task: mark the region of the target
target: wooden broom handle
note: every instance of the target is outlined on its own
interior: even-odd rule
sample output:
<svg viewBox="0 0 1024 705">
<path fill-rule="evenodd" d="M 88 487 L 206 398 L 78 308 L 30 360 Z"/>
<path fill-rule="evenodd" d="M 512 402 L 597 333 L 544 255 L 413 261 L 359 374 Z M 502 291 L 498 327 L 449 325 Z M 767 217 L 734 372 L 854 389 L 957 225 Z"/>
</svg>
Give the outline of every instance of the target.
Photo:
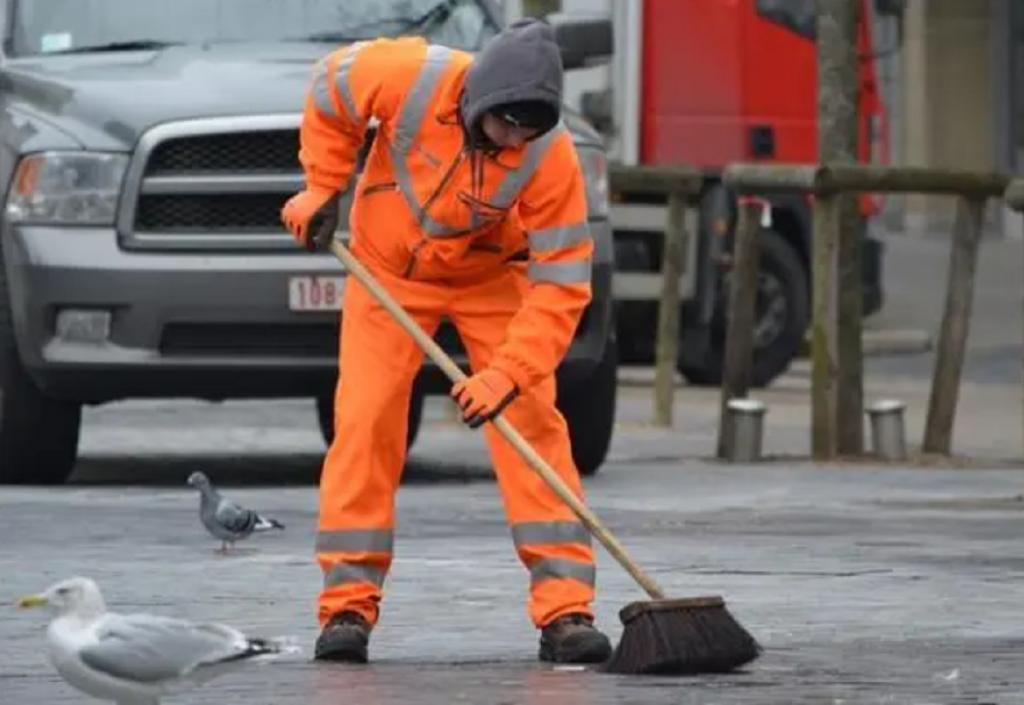
<svg viewBox="0 0 1024 705">
<path fill-rule="evenodd" d="M 536 451 L 506 419 L 499 415 L 491 421 L 508 442 L 518 451 L 531 467 L 572 510 L 586 527 L 604 546 L 609 552 L 653 599 L 664 599 L 664 594 L 658 584 L 631 559 L 622 545 L 600 521 L 594 513 L 577 497 L 556 472 Z M 333 252 L 346 268 L 377 300 L 393 317 L 402 328 L 410 334 L 423 351 L 447 376 L 454 383 L 467 377 L 454 361 L 444 351 L 391 296 L 387 291 L 339 239 L 333 238 L 330 245 Z"/>
</svg>

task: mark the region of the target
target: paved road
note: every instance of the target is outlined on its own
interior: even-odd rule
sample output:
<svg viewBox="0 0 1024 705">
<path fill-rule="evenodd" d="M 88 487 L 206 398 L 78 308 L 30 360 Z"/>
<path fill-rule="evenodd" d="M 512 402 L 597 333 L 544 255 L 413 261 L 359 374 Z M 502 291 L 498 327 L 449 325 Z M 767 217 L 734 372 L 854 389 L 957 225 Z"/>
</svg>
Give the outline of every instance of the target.
<svg viewBox="0 0 1024 705">
<path fill-rule="evenodd" d="M 1020 461 L 1019 322 L 1021 243 L 995 243 L 983 249 L 971 350 L 957 427 L 958 469 L 857 465 L 815 466 L 798 459 L 807 453 L 807 374 L 801 364 L 770 390 L 765 445 L 770 463 L 729 467 L 711 461 L 717 424 L 717 391 L 680 388 L 673 429 L 652 428 L 650 389 L 624 385 L 610 462 L 587 486 L 594 507 L 673 596 L 719 592 L 767 650 L 744 674 L 688 679 L 621 677 L 541 666 L 534 661 L 536 635 L 524 615 L 525 574 L 516 564 L 479 437 L 453 424 L 447 407 L 432 400 L 399 497 L 399 543 L 382 622 L 373 639 L 374 664 L 360 668 L 316 665 L 309 660 L 318 573 L 311 556 L 316 507 L 315 480 L 322 451 L 311 401 L 245 403 L 136 402 L 86 410 L 81 461 L 71 486 L 54 489 L 2 489 L 0 505 L 5 535 L 0 554 L 0 603 L 74 573 L 92 575 L 104 586 L 111 607 L 227 621 L 254 632 L 294 636 L 306 651 L 260 668 L 236 672 L 172 703 L 579 703 L 1024 703 L 1024 676 L 1020 667 L 1024 563 L 1020 537 L 1024 492 Z M 62 703 L 84 701 L 55 676 L 40 651 L 44 628 L 39 615 L 0 608 L 0 690 L 2 703 Z M 889 306 L 871 325 L 904 329 L 917 321 L 938 324 L 946 248 L 942 242 L 893 240 L 887 271 Z M 182 484 L 192 469 L 205 469 L 237 498 L 286 522 L 286 533 L 252 540 L 234 555 L 220 558 L 197 522 L 195 495 Z M 868 396 L 896 395 L 908 400 L 908 441 L 918 440 L 927 396 L 928 355 L 869 360 Z M 618 639 L 617 608 L 642 595 L 602 551 L 598 619 Z"/>
<path fill-rule="evenodd" d="M 442 408 L 433 407 L 399 499 L 399 541 L 382 622 L 373 640 L 374 665 L 362 668 L 314 665 L 308 658 L 316 631 L 312 616 L 319 576 L 311 555 L 317 495 L 307 480 L 319 461 L 319 444 L 308 403 L 282 402 L 276 405 L 129 405 L 90 412 L 81 471 L 72 486 L 56 489 L 4 489 L 0 499 L 5 535 L 0 557 L 0 603 L 74 573 L 92 575 L 105 588 L 111 607 L 226 621 L 258 633 L 295 636 L 305 653 L 225 677 L 190 695 L 168 700 L 179 703 L 691 703 L 843 702 L 1024 703 L 1024 679 L 1018 651 L 1023 644 L 1024 558 L 1020 548 L 1024 477 L 1012 470 L 947 470 L 857 466 L 824 468 L 792 461 L 729 468 L 680 451 L 694 437 L 623 422 L 611 463 L 587 483 L 593 506 L 672 595 L 724 593 L 733 612 L 761 641 L 767 652 L 746 673 L 693 679 L 631 678 L 543 667 L 533 661 L 537 640 L 524 609 L 525 574 L 516 563 L 477 436 L 446 423 Z M 0 609 L 0 685 L 4 703 L 83 702 L 52 671 L 40 651 L 44 629 L 39 614 Z M 180 483 L 193 467 L 202 467 L 229 486 L 233 496 L 286 522 L 287 532 L 252 540 L 235 555 L 223 559 L 198 525 L 195 495 Z M 617 608 L 642 595 L 603 551 L 599 556 L 599 620 L 618 639 Z"/>
</svg>

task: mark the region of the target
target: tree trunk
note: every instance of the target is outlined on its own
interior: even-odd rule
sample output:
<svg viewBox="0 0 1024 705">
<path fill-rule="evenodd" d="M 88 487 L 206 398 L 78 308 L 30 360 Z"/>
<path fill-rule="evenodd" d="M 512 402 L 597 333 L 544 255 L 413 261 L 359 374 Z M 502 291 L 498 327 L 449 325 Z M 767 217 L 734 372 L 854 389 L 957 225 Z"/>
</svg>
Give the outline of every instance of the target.
<svg viewBox="0 0 1024 705">
<path fill-rule="evenodd" d="M 863 450 L 861 227 L 855 195 L 843 194 L 834 196 L 836 212 L 815 220 L 816 224 L 829 222 L 838 229 L 838 242 L 834 243 L 834 255 L 838 261 L 832 263 L 833 248 L 822 242 L 827 252 L 814 258 L 815 264 L 836 272 L 836 277 L 814 274 L 814 281 L 831 290 L 815 288 L 814 297 L 826 297 L 835 302 L 835 307 L 824 302 L 814 307 L 816 316 L 836 315 L 836 321 L 814 320 L 814 383 L 828 386 L 814 395 L 811 403 L 818 406 L 813 413 L 816 434 L 826 434 L 815 443 L 816 454 L 860 454 Z M 819 163 L 856 163 L 858 86 L 857 26 L 860 3 L 852 0 L 818 0 L 817 22 Z M 825 234 L 816 232 L 814 246 L 818 247 Z"/>
</svg>

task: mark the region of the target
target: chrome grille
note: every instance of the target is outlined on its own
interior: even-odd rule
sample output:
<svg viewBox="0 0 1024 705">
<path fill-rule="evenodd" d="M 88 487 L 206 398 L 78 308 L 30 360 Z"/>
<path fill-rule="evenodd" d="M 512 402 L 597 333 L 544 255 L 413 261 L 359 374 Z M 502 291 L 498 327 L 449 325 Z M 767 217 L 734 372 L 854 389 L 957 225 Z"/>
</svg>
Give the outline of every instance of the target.
<svg viewBox="0 0 1024 705">
<path fill-rule="evenodd" d="M 245 132 L 230 134 L 216 134 L 182 137 L 168 140 L 160 144 L 153 150 L 146 168 L 146 174 L 193 173 L 199 172 L 216 173 L 251 173 L 299 171 L 300 167 L 298 160 L 299 136 L 297 129 Z"/>
<path fill-rule="evenodd" d="M 176 250 L 271 250 L 294 251 L 294 242 L 281 225 L 280 210 L 286 199 L 303 187 L 303 176 L 298 157 L 300 115 L 279 115 L 200 119 L 159 125 L 143 135 L 129 169 L 117 228 L 125 249 Z"/>
<path fill-rule="evenodd" d="M 136 217 L 136 228 L 143 231 L 164 232 L 186 231 L 191 232 L 224 230 L 238 233 L 251 232 L 271 232 L 280 230 L 280 211 L 289 194 L 248 194 L 202 195 L 143 195 L 140 200 Z"/>
</svg>

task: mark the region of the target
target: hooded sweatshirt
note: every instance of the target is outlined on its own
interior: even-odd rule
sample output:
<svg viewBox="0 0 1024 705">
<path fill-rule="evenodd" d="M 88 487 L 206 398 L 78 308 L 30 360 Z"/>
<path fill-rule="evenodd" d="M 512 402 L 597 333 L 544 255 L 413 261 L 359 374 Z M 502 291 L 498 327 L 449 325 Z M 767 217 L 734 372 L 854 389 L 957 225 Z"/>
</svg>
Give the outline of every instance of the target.
<svg viewBox="0 0 1024 705">
<path fill-rule="evenodd" d="M 367 125 L 374 118 L 380 123 L 356 189 L 351 216 L 355 253 L 395 275 L 413 280 L 455 282 L 508 272 L 513 260 L 525 259 L 525 287 L 521 307 L 505 327 L 505 339 L 488 364 L 507 373 L 522 391 L 551 376 L 564 356 L 590 297 L 590 260 L 593 250 L 588 223 L 584 183 L 571 135 L 557 124 L 562 88 L 562 63 L 552 28 L 536 20 L 522 20 L 496 35 L 477 56 L 427 43 L 421 38 L 381 39 L 345 47 L 326 57 L 314 74 L 300 129 L 300 156 L 309 188 L 329 193 L 347 189 Z M 521 147 L 487 151 L 472 148 L 481 119 L 488 110 L 508 102 L 540 101 L 552 108 L 552 128 Z"/>
<path fill-rule="evenodd" d="M 479 127 L 480 120 L 489 111 L 502 104 L 526 101 L 539 101 L 549 106 L 554 119 L 549 127 L 554 127 L 560 114 L 563 88 L 563 68 L 560 51 L 552 28 L 541 21 L 531 18 L 525 18 L 512 24 L 492 39 L 477 56 L 467 73 L 460 105 L 464 125 L 471 131 Z"/>
</svg>

